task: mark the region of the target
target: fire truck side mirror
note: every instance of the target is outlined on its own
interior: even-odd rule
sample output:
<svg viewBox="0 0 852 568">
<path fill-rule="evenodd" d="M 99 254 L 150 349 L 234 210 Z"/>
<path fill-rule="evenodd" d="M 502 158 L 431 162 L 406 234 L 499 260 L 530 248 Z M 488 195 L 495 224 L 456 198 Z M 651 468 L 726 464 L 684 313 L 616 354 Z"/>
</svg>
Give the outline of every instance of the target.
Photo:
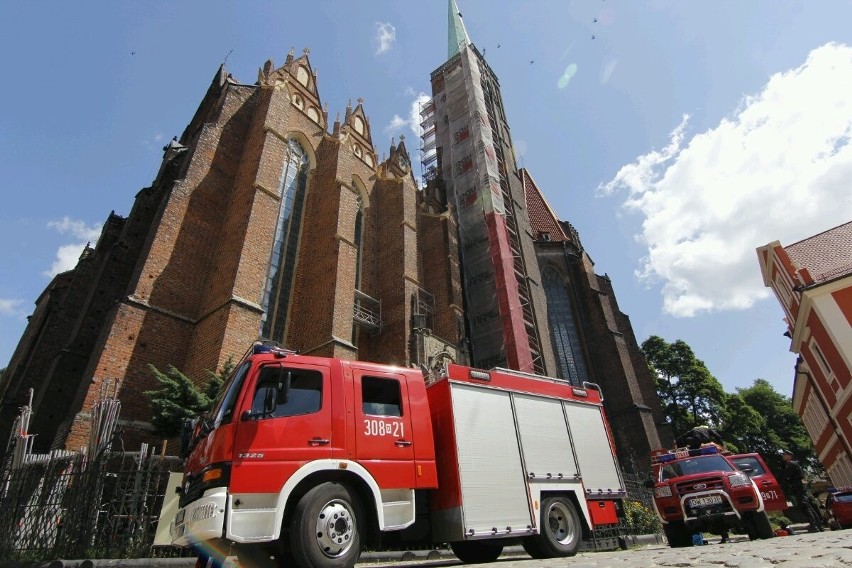
<svg viewBox="0 0 852 568">
<path fill-rule="evenodd" d="M 288 401 L 291 384 L 292 372 L 281 367 L 279 373 L 277 384 L 275 401 L 275 405 L 286 404 Z M 273 406 L 271 411 L 275 411 L 275 406 Z"/>
<path fill-rule="evenodd" d="M 647 488 L 652 489 L 655 487 L 655 483 L 654 480 L 650 479 L 644 482 L 644 486 Z"/>
</svg>

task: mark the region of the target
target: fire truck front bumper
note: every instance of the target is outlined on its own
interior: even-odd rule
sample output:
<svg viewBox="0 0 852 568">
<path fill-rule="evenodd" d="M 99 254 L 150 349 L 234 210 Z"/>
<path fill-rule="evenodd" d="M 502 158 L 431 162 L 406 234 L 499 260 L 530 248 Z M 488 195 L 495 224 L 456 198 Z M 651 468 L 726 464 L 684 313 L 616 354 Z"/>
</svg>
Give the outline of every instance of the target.
<svg viewBox="0 0 852 568">
<path fill-rule="evenodd" d="M 170 533 L 173 545 L 188 546 L 204 541 L 222 537 L 225 517 L 227 494 L 227 488 L 216 488 L 207 491 L 201 498 L 180 509 L 170 527 Z"/>
</svg>

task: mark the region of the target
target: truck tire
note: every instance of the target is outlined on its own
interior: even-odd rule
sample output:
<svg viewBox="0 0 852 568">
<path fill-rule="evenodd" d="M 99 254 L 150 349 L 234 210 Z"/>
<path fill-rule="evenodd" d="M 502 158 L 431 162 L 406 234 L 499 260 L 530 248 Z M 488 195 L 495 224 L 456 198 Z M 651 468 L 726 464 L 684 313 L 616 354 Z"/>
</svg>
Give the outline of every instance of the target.
<svg viewBox="0 0 852 568">
<path fill-rule="evenodd" d="M 694 546 L 693 544 L 690 531 L 688 531 L 683 521 L 670 521 L 669 523 L 663 526 L 665 535 L 671 548 L 677 548 Z"/>
<path fill-rule="evenodd" d="M 487 563 L 495 561 L 500 555 L 503 549 L 503 544 L 498 541 L 491 541 L 476 540 L 472 541 L 465 541 L 451 542 L 450 546 L 453 552 L 462 562 L 470 564 Z"/>
<path fill-rule="evenodd" d="M 745 527 L 750 540 L 773 538 L 775 534 L 768 517 L 765 511 L 755 511 L 744 514 Z"/>
<path fill-rule="evenodd" d="M 327 482 L 311 489 L 299 500 L 292 517 L 290 527 L 290 551 L 296 564 L 302 568 L 351 568 L 359 559 L 363 537 L 364 517 L 360 503 L 347 487 L 339 483 Z"/>
<path fill-rule="evenodd" d="M 526 551 L 534 558 L 549 558 L 566 557 L 575 555 L 582 539 L 582 529 L 577 511 L 573 503 L 568 497 L 559 495 L 543 498 L 542 503 L 540 525 L 540 534 L 525 538 L 522 543 Z"/>
</svg>

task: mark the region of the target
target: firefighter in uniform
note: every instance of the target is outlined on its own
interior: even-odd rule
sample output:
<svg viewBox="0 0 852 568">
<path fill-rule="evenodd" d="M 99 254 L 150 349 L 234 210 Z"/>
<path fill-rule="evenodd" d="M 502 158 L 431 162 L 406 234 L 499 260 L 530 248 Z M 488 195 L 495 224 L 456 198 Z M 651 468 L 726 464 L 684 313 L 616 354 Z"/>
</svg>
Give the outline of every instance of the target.
<svg viewBox="0 0 852 568">
<path fill-rule="evenodd" d="M 823 520 L 819 511 L 815 509 L 807 492 L 804 480 L 804 473 L 798 462 L 793 459 L 793 454 L 788 450 L 783 450 L 782 455 L 785 464 L 781 476 L 785 483 L 787 489 L 795 507 L 808 519 L 810 532 L 818 532 L 823 530 Z"/>
</svg>

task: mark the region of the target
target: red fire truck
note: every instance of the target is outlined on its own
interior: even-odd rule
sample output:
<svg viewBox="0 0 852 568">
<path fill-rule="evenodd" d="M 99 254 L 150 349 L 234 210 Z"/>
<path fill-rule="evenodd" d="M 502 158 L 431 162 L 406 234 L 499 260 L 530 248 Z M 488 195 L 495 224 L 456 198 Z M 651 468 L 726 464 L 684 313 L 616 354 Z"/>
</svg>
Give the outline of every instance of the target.
<svg viewBox="0 0 852 568">
<path fill-rule="evenodd" d="M 295 564 L 303 568 L 349 568 L 356 563 L 364 546 L 373 549 L 449 544 L 456 555 L 466 563 L 496 560 L 506 543 L 520 543 L 533 557 L 544 558 L 574 555 L 584 535 L 600 525 L 617 523 L 625 491 L 598 388 L 590 383 L 578 388 L 559 380 L 502 369 L 487 371 L 449 364 L 440 376 L 427 381 L 419 370 L 362 362 L 305 356 L 259 343 L 237 367 L 208 414 L 196 426 L 185 467 L 178 512 L 170 528 L 173 544 L 197 548 L 200 564 L 220 564 L 228 554 L 237 556 L 243 565 Z"/>
</svg>

